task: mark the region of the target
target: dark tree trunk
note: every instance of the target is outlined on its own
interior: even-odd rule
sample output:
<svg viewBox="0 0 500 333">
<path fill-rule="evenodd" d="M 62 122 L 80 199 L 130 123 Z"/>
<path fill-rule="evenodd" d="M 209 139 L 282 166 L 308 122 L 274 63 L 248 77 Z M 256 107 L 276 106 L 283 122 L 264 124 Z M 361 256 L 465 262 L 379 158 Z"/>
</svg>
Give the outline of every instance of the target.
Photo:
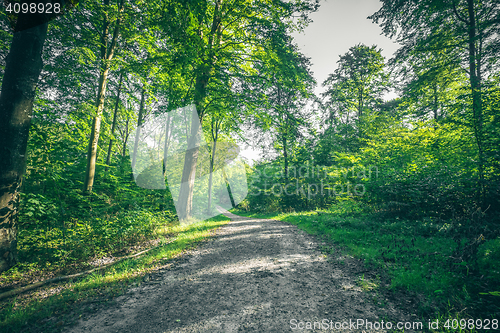
<svg viewBox="0 0 500 333">
<path fill-rule="evenodd" d="M 286 134 L 284 134 L 283 137 L 283 141 L 284 159 L 284 171 L 285 187 L 288 183 L 288 162 L 287 145 L 287 141 Z"/>
<path fill-rule="evenodd" d="M 170 111 L 168 114 L 166 127 L 165 136 L 164 148 L 163 161 L 163 176 L 165 179 L 166 175 L 166 166 L 168 155 L 169 144 L 170 134 L 173 131 L 170 129 L 171 117 Z"/>
<path fill-rule="evenodd" d="M 225 181 L 228 193 L 232 207 L 233 208 L 235 208 L 236 207 L 229 182 L 227 178 L 227 175 L 224 169 L 224 167 L 222 167 L 222 172 L 224 180 Z"/>
<path fill-rule="evenodd" d="M 437 123 L 439 116 L 439 112 L 438 114 L 439 109 L 438 92 L 437 82 L 436 84 L 434 81 L 433 88 L 433 95 L 434 99 L 433 104 L 433 111 L 434 119 Z"/>
<path fill-rule="evenodd" d="M 128 141 L 129 133 L 129 125 L 130 119 L 127 115 L 127 118 L 126 122 L 125 131 L 123 137 L 122 155 L 124 158 L 126 154 L 126 146 Z"/>
<path fill-rule="evenodd" d="M 208 214 L 211 214 L 212 196 L 213 177 L 213 173 L 215 166 L 215 158 L 216 154 L 218 137 L 220 126 L 222 119 L 217 119 L 212 118 L 211 131 L 211 137 L 213 141 L 210 164 L 209 182 L 208 187 L 208 203 L 207 210 Z"/>
<path fill-rule="evenodd" d="M 17 229 L 19 193 L 26 164 L 26 152 L 32 113 L 32 108 L 38 79 L 43 65 L 41 55 L 47 31 L 48 23 L 43 23 L 28 29 L 18 29 L 13 38 L 9 54 L 6 59 L 6 64 L 0 97 L 0 247 L 0 272 L 6 270 L 16 263 L 17 259 L 16 245 L 17 241 Z M 17 27 L 28 24 L 33 15 L 19 15 Z"/>
<path fill-rule="evenodd" d="M 143 121 L 143 117 L 145 98 L 145 88 L 143 88 L 141 94 L 141 98 L 139 110 L 135 140 L 134 145 L 132 156 L 132 160 L 131 162 L 132 168 L 134 168 L 136 163 L 137 157 L 138 146 L 140 137 L 141 128 Z"/>
<path fill-rule="evenodd" d="M 210 171 L 209 175 L 208 192 L 208 203 L 207 210 L 208 214 L 211 214 L 212 196 L 213 176 L 214 167 L 215 161 L 215 157 L 217 145 L 217 138 L 216 138 L 213 143 L 212 150 L 212 154 L 210 162 Z"/>
<path fill-rule="evenodd" d="M 470 82 L 472 95 L 473 122 L 473 126 L 475 138 L 478 149 L 478 183 L 477 200 L 479 205 L 482 205 L 484 193 L 484 159 L 483 136 L 483 115 L 482 108 L 481 85 L 481 79 L 480 56 L 475 44 L 478 41 L 477 28 L 474 4 L 474 0 L 467 0 L 468 8 L 468 25 L 468 41 Z"/>
<path fill-rule="evenodd" d="M 106 171 L 107 171 L 109 164 L 110 166 L 113 141 L 116 126 L 118 109 L 119 105 L 121 88 L 122 84 L 123 74 L 122 72 L 120 75 L 119 83 L 115 105 L 113 117 L 113 121 L 111 131 L 111 137 L 109 143 L 106 161 Z"/>
</svg>

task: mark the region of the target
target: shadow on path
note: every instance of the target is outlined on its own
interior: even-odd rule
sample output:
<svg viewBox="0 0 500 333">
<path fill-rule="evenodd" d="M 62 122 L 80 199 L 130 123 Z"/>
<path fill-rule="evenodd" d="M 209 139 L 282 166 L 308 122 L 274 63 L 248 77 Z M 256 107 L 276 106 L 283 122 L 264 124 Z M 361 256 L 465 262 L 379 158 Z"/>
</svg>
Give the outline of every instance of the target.
<svg viewBox="0 0 500 333">
<path fill-rule="evenodd" d="M 325 326 L 331 331 L 371 331 L 366 328 L 335 330 L 335 322 L 347 322 L 361 319 L 373 322 L 391 317 L 403 321 L 409 317 L 389 303 L 383 309 L 374 305 L 367 294 L 357 287 L 356 280 L 359 276 L 349 275 L 330 263 L 319 250 L 316 238 L 300 231 L 293 225 L 273 220 L 252 219 L 235 215 L 225 211 L 226 215 L 233 221 L 220 229 L 214 239 L 185 255 L 185 259 L 168 269 L 159 271 L 154 280 L 132 289 L 126 294 L 116 299 L 116 305 L 101 310 L 89 318 L 81 320 L 69 332 L 280 332 L 303 331 L 297 329 L 293 330 L 295 322 L 322 322 L 323 326 L 307 332 L 324 332 Z"/>
</svg>

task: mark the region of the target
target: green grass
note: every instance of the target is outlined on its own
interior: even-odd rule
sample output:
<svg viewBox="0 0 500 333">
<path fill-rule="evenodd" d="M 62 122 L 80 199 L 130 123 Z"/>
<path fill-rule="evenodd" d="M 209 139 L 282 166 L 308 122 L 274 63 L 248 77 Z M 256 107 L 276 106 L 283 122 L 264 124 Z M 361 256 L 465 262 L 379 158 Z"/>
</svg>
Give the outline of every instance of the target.
<svg viewBox="0 0 500 333">
<path fill-rule="evenodd" d="M 491 253 L 495 252 L 498 257 L 498 248 L 495 240 L 487 242 L 484 251 L 480 251 L 480 272 L 469 276 L 468 263 L 454 264 L 449 259 L 457 245 L 448 232 L 448 225 L 431 220 L 419 221 L 408 221 L 397 219 L 381 219 L 349 204 L 335 207 L 331 210 L 318 213 L 312 211 L 295 213 L 259 213 L 247 212 L 235 209 L 232 213 L 255 218 L 277 219 L 296 225 L 301 229 L 326 241 L 345 253 L 364 260 L 366 266 L 388 277 L 390 281 L 389 289 L 395 291 L 407 291 L 423 295 L 426 301 L 420 305 L 419 314 L 428 318 L 439 318 L 442 323 L 448 319 L 467 318 L 498 318 L 500 297 L 480 295 L 481 288 L 485 285 L 475 280 L 483 274 L 482 281 L 490 281 L 489 286 L 493 285 L 498 273 L 490 267 L 500 267 L 500 260 L 492 257 Z M 377 281 L 364 280 L 364 276 L 358 283 L 365 291 L 378 288 Z M 490 261 L 481 268 L 481 253 L 491 256 Z"/>
<path fill-rule="evenodd" d="M 51 332 L 59 331 L 72 317 L 65 314 L 81 310 L 90 300 L 107 301 L 113 297 L 124 292 L 129 285 L 135 283 L 141 283 L 143 276 L 148 272 L 164 265 L 171 259 L 177 256 L 187 249 L 194 247 L 197 243 L 206 239 L 218 228 L 227 223 L 230 219 L 220 215 L 209 220 L 186 226 L 177 225 L 168 227 L 167 230 L 159 230 L 159 234 L 165 232 L 176 234 L 176 238 L 174 242 L 167 244 L 165 237 L 161 240 L 165 245 L 157 248 L 140 257 L 128 259 L 111 266 L 103 271 L 93 273 L 77 280 L 51 285 L 34 291 L 27 297 L 21 294 L 16 298 L 5 300 L 0 303 L 0 332 L 16 332 L 36 327 L 38 332 L 41 327 L 44 331 Z M 60 289 L 54 295 L 42 298 L 47 293 L 57 289 Z M 43 320 L 51 317 L 51 320 Z"/>
</svg>

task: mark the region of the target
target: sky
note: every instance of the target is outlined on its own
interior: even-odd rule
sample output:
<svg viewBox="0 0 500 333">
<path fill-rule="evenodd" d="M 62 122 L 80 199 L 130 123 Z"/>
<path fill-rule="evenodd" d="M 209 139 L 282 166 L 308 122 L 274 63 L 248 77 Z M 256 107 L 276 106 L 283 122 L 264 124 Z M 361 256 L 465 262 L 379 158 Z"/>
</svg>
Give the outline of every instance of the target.
<svg viewBox="0 0 500 333">
<path fill-rule="evenodd" d="M 294 33 L 293 37 L 304 55 L 311 59 L 312 69 L 318 84 L 317 92 L 323 91 L 321 84 L 335 69 L 340 56 L 348 52 L 350 47 L 360 43 L 370 46 L 375 45 L 382 50 L 382 55 L 388 60 L 399 47 L 399 45 L 383 35 L 380 27 L 367 18 L 378 10 L 383 4 L 377 0 L 328 0 L 320 2 L 320 9 L 309 16 L 313 21 L 302 33 Z"/>
<path fill-rule="evenodd" d="M 377 0 L 322 0 L 318 11 L 308 16 L 313 20 L 303 32 L 291 34 L 303 54 L 310 58 L 312 64 L 311 68 L 318 85 L 315 92 L 319 95 L 323 90 L 321 84 L 335 69 L 340 56 L 348 52 L 350 47 L 360 43 L 370 46 L 375 45 L 382 50 L 382 54 L 387 61 L 399 47 L 399 45 L 383 35 L 380 27 L 367 18 L 378 10 L 383 4 Z M 259 152 L 251 148 L 242 149 L 241 155 L 250 161 L 259 159 Z M 393 92 L 384 97 L 388 99 L 395 97 Z"/>
</svg>

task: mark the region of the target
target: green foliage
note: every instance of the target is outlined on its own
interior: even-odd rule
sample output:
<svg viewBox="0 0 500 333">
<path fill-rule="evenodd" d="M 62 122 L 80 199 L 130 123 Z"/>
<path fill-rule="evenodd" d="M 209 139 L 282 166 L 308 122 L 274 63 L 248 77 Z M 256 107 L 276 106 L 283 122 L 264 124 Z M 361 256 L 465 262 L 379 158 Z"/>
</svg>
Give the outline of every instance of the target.
<svg viewBox="0 0 500 333">
<path fill-rule="evenodd" d="M 222 142 L 234 143 L 235 137 L 267 149 L 265 158 L 248 171 L 250 194 L 239 206 L 246 211 L 289 213 L 282 216 L 314 233 L 325 235 L 372 265 L 389 270 L 394 288 L 407 288 L 425 293 L 442 305 L 448 301 L 477 307 L 468 297 L 488 305 L 498 278 L 500 213 L 500 77 L 498 69 L 499 9 L 497 0 L 419 1 L 382 1 L 382 8 L 370 18 L 381 25 L 385 34 L 396 38 L 402 47 L 387 65 L 377 46 L 355 45 L 338 60 L 338 68 L 325 80 L 322 101 L 312 95 L 315 84 L 310 62 L 294 43 L 289 32 L 302 29 L 309 21 L 307 15 L 319 8 L 316 0 L 241 2 L 207 1 L 126 1 L 122 13 L 118 2 L 81 2 L 78 8 L 51 22 L 43 55 L 44 67 L 38 87 L 27 153 L 27 168 L 23 186 L 18 241 L 21 263 L 2 278 L 9 279 L 37 269 L 63 269 L 99 257 L 115 254 L 131 246 L 160 236 L 159 230 L 176 226 L 175 209 L 169 191 L 144 190 L 134 183 L 126 148 L 129 136 L 144 119 L 195 103 L 208 142 L 219 142 L 220 157 L 227 157 Z M 95 113 L 100 69 L 109 67 L 93 191 L 85 196 L 81 191 L 87 160 L 88 142 Z M 121 25 L 114 59 L 106 63 L 102 59 L 119 21 Z M 0 78 L 11 36 L 0 28 Z M 383 102 L 383 95 L 393 83 L 401 98 Z M 7 28 L 6 14 L 0 13 L 0 27 Z M 105 159 L 111 139 L 111 163 Z M 136 118 L 143 99 L 143 119 Z M 300 213 L 318 209 L 325 215 Z M 111 130 L 116 105 L 116 129 Z M 482 299 L 475 297 L 482 291 L 489 295 Z M 199 159 L 199 164 L 210 165 L 211 161 Z M 359 282 L 368 289 L 369 283 L 363 279 Z M 118 96 L 118 81 L 124 83 Z M 216 169 L 223 159 L 215 158 Z"/>
<path fill-rule="evenodd" d="M 88 119 L 80 120 L 74 114 L 72 118 L 79 121 L 72 124 L 62 124 L 50 118 L 53 114 L 49 105 L 36 109 L 34 123 L 31 129 L 28 151 L 28 163 L 20 209 L 18 246 L 20 262 L 17 271 L 30 271 L 34 269 L 49 270 L 70 268 L 76 265 L 81 265 L 90 259 L 115 254 L 128 247 L 158 237 L 157 233 L 163 226 L 175 224 L 176 218 L 172 200 L 168 191 L 152 191 L 137 187 L 131 175 L 130 160 L 117 155 L 109 171 L 104 172 L 104 164 L 98 166 L 98 183 L 91 195 L 82 195 L 81 188 L 85 158 L 85 140 L 78 140 L 78 135 L 82 133 L 77 129 Z M 99 158 L 104 159 L 104 153 Z"/>
<path fill-rule="evenodd" d="M 348 52 L 340 57 L 338 68 L 322 83 L 327 89 L 322 95 L 325 100 L 323 106 L 327 114 L 324 118 L 328 124 L 334 124 L 338 127 L 344 127 L 345 131 L 345 140 L 349 139 L 351 141 L 355 140 L 356 135 L 349 130 L 349 126 L 353 125 L 357 130 L 357 135 L 361 135 L 364 131 L 365 116 L 375 109 L 375 107 L 382 103 L 382 94 L 388 90 L 389 84 L 388 75 L 385 71 L 385 61 L 381 54 L 381 49 L 377 50 L 375 46 L 369 47 L 363 44 L 359 44 L 350 48 Z M 338 129 L 342 134 L 342 129 Z"/>
<path fill-rule="evenodd" d="M 500 268 L 499 264 L 500 260 L 500 239 L 493 239 L 495 240 L 490 240 L 484 243 L 480 246 L 478 251 L 479 263 L 480 272 L 486 276 L 491 279 L 500 280 Z"/>
</svg>

